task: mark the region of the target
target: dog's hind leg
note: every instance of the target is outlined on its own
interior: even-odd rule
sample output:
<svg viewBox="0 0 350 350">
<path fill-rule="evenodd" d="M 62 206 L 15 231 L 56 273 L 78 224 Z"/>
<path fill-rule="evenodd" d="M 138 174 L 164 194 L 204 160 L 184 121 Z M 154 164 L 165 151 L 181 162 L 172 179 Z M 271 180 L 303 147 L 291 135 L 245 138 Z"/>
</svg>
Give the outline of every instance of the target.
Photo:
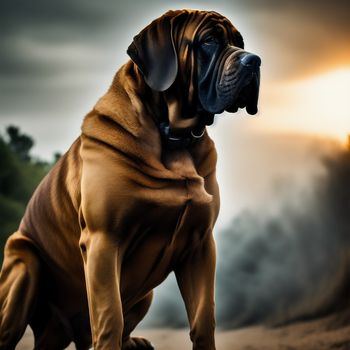
<svg viewBox="0 0 350 350">
<path fill-rule="evenodd" d="M 5 246 L 3 266 L 0 275 L 0 350 L 14 350 L 25 330 L 34 307 L 37 292 L 40 269 L 40 262 L 34 245 L 30 238 L 26 237 L 21 232 L 17 232 L 10 236 Z"/>
<path fill-rule="evenodd" d="M 122 350 L 150 350 L 154 349 L 151 343 L 146 339 L 138 337 L 130 337 L 131 332 L 134 330 L 137 325 L 144 317 L 149 309 L 152 301 L 153 295 L 153 290 L 141 300 L 132 307 L 124 316 L 124 324 L 123 339 Z"/>
</svg>

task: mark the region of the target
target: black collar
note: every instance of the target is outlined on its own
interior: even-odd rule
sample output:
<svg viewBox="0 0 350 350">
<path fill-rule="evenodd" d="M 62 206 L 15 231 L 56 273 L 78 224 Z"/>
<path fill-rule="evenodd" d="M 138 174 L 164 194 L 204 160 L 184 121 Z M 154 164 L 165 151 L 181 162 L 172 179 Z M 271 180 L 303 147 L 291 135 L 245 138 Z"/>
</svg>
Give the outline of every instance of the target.
<svg viewBox="0 0 350 350">
<path fill-rule="evenodd" d="M 167 147 L 171 149 L 180 149 L 187 148 L 197 143 L 201 140 L 205 133 L 205 125 L 203 125 L 194 129 L 189 129 L 185 131 L 179 135 L 172 132 L 168 122 L 162 122 L 159 126 L 161 136 L 163 144 Z"/>
</svg>

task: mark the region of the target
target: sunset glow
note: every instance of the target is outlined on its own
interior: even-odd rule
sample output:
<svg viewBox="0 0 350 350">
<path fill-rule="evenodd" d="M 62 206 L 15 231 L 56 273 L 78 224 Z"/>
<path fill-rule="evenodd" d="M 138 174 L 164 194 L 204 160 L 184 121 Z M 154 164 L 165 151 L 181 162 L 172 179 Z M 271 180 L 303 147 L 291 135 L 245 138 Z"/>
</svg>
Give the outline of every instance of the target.
<svg viewBox="0 0 350 350">
<path fill-rule="evenodd" d="M 342 141 L 346 140 L 347 136 L 350 132 L 350 105 L 349 101 L 350 93 L 350 67 L 330 71 L 326 73 L 302 80 L 297 80 L 280 84 L 274 84 L 264 95 L 264 90 L 262 90 L 262 117 L 260 121 L 261 126 L 278 130 L 297 132 L 304 132 L 318 135 L 335 137 Z"/>
</svg>

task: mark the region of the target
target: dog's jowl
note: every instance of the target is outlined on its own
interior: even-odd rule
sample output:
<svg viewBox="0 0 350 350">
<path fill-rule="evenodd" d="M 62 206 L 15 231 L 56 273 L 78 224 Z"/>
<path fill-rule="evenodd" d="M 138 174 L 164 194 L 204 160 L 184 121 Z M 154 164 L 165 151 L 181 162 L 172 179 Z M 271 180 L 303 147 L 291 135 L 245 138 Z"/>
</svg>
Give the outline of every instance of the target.
<svg viewBox="0 0 350 350">
<path fill-rule="evenodd" d="M 215 12 L 183 10 L 169 12 L 154 21 L 136 36 L 127 51 L 131 59 L 117 72 L 109 89 L 84 119 L 81 135 L 40 184 L 29 203 L 18 229 L 7 241 L 0 280 L 0 350 L 15 349 L 28 324 L 33 329 L 36 349 L 62 350 L 73 341 L 78 349 L 153 349 L 151 343 L 146 339 L 131 337 L 131 333 L 147 312 L 152 299 L 152 290 L 174 271 L 186 307 L 194 350 L 215 349 L 214 332 L 215 325 L 214 304 L 215 245 L 212 232 L 219 210 L 219 192 L 215 174 L 216 154 L 214 145 L 205 128 L 213 123 L 214 115 L 244 107 L 249 114 L 257 113 L 260 57 L 245 51 L 242 36 L 226 18 Z"/>
</svg>

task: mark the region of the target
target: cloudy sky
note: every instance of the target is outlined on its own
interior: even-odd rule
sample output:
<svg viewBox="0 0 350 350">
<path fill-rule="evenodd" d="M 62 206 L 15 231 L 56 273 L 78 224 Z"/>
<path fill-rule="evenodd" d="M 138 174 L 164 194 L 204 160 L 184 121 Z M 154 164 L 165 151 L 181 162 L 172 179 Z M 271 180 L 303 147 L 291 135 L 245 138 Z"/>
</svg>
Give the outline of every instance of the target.
<svg viewBox="0 0 350 350">
<path fill-rule="evenodd" d="M 246 174 L 255 172 L 256 163 L 268 170 L 265 178 L 271 177 L 271 163 L 275 146 L 262 141 L 257 135 L 268 132 L 324 135 L 337 138 L 344 141 L 350 129 L 350 105 L 347 100 L 350 89 L 350 24 L 348 17 L 350 10 L 349 1 L 343 0 L 326 1 L 236 0 L 171 1 L 147 0 L 105 0 L 97 2 L 93 0 L 55 0 L 51 1 L 1 0 L 0 7 L 0 133 L 4 134 L 5 127 L 10 124 L 19 125 L 23 131 L 33 136 L 36 142 L 33 154 L 49 160 L 55 151 L 64 152 L 80 132 L 80 126 L 84 116 L 107 89 L 117 69 L 127 60 L 126 49 L 135 35 L 152 20 L 169 9 L 192 8 L 215 10 L 227 16 L 241 32 L 245 40 L 246 50 L 259 54 L 263 60 L 260 105 L 260 111 L 257 117 L 249 117 L 243 110 L 236 115 L 223 115 L 216 118 L 216 124 L 209 129 L 219 149 L 219 179 L 223 188 L 233 188 L 230 194 L 248 198 L 244 193 L 251 185 Z M 232 212 L 224 206 L 221 213 L 228 211 L 227 216 Z M 244 205 L 244 200 L 240 199 L 239 204 Z"/>
</svg>

